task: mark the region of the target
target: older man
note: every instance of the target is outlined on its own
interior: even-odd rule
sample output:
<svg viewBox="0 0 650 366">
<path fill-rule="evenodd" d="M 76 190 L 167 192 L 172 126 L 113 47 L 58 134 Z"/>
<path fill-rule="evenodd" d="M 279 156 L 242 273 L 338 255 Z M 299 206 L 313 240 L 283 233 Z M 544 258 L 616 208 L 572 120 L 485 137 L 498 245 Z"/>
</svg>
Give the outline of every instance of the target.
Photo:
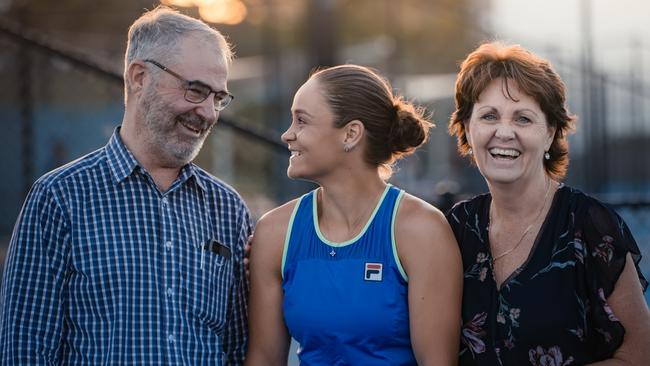
<svg viewBox="0 0 650 366">
<path fill-rule="evenodd" d="M 230 187 L 191 163 L 217 120 L 219 112 L 233 99 L 225 84 L 232 51 L 222 35 L 202 22 L 165 8 L 158 8 L 141 16 L 130 28 L 125 63 L 125 116 L 106 146 L 40 178 L 30 190 L 12 237 L 0 297 L 0 364 L 146 365 L 185 364 L 233 365 L 243 363 L 247 337 L 246 313 L 248 284 L 242 265 L 242 248 L 251 231 L 249 212 L 239 195 Z"/>
</svg>

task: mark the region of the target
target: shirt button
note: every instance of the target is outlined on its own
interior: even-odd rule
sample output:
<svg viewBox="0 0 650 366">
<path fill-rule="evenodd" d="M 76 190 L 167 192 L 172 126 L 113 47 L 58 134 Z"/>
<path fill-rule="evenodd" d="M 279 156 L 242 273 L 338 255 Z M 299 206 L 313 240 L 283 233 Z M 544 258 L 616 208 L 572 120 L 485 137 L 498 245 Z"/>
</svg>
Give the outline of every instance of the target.
<svg viewBox="0 0 650 366">
<path fill-rule="evenodd" d="M 170 241 L 166 241 L 165 243 L 165 247 L 168 251 L 171 250 L 172 246 L 172 242 Z"/>
<path fill-rule="evenodd" d="M 170 297 L 173 295 L 173 291 L 172 288 L 168 288 L 167 291 L 167 296 Z"/>
<path fill-rule="evenodd" d="M 162 200 L 162 206 L 165 207 L 168 203 L 168 199 L 165 197 L 163 197 Z"/>
<path fill-rule="evenodd" d="M 168 336 L 168 340 L 169 344 L 173 344 L 175 342 L 175 338 L 173 334 L 169 334 Z"/>
</svg>

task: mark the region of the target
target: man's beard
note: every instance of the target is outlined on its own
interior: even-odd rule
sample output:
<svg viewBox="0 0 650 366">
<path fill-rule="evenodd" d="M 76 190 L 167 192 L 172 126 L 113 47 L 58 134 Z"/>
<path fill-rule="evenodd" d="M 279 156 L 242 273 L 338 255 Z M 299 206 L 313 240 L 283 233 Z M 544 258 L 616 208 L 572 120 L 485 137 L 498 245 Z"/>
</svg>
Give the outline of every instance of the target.
<svg viewBox="0 0 650 366">
<path fill-rule="evenodd" d="M 150 147 L 150 151 L 154 151 L 158 153 L 157 159 L 161 160 L 164 164 L 173 167 L 180 167 L 192 161 L 198 154 L 206 138 L 211 130 L 212 126 L 196 113 L 189 111 L 179 115 L 175 115 L 165 103 L 152 93 L 144 97 L 142 105 L 143 117 L 147 143 Z M 177 129 L 186 127 L 178 126 L 181 122 L 201 131 L 200 137 L 192 137 L 181 134 Z"/>
</svg>

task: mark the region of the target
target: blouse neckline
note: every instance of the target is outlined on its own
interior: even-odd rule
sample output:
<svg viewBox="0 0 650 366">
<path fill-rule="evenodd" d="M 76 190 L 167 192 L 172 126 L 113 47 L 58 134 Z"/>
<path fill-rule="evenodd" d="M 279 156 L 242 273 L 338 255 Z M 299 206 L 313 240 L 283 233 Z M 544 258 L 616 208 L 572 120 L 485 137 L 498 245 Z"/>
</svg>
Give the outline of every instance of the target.
<svg viewBox="0 0 650 366">
<path fill-rule="evenodd" d="M 551 205 L 545 216 L 541 226 L 537 233 L 532 246 L 526 258 L 526 260 L 504 279 L 499 286 L 496 282 L 496 278 L 494 278 L 495 285 L 497 292 L 500 292 L 521 273 L 526 269 L 529 263 L 533 258 L 539 243 L 548 225 L 550 218 L 556 207 L 560 191 L 567 187 L 561 182 L 560 182 L 555 192 L 554 192 Z M 488 192 L 486 203 L 483 209 L 483 216 L 487 219 L 483 229 L 485 234 L 487 249 L 491 259 L 492 257 L 492 253 L 488 229 L 490 222 L 489 213 L 492 197 Z M 489 264 L 494 277 L 494 268 L 491 260 L 490 259 Z"/>
</svg>

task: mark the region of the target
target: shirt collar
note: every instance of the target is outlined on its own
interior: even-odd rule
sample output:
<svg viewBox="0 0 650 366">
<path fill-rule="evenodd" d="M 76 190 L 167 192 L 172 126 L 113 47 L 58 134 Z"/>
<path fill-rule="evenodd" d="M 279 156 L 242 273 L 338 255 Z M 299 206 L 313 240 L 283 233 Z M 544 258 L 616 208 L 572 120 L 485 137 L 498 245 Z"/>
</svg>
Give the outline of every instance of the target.
<svg viewBox="0 0 650 366">
<path fill-rule="evenodd" d="M 196 182 L 197 186 L 201 188 L 204 192 L 206 190 L 206 186 L 204 181 L 198 173 L 198 167 L 192 163 L 189 163 L 182 167 L 179 176 L 177 180 L 179 184 L 183 184 L 192 178 Z"/>
<path fill-rule="evenodd" d="M 134 170 L 141 169 L 144 174 L 145 170 L 140 165 L 132 154 L 124 144 L 119 134 L 120 125 L 114 131 L 106 147 L 107 161 L 113 176 L 115 185 L 121 182 L 132 174 Z M 194 178 L 194 180 L 201 189 L 205 191 L 206 187 L 203 181 L 197 171 L 198 168 L 192 162 L 182 167 L 179 175 L 172 187 L 183 184 L 191 178 Z"/>
<path fill-rule="evenodd" d="M 135 158 L 122 142 L 119 134 L 120 126 L 118 126 L 114 131 L 106 147 L 107 162 L 113 176 L 115 184 L 119 183 L 128 177 L 139 165 Z"/>
</svg>

